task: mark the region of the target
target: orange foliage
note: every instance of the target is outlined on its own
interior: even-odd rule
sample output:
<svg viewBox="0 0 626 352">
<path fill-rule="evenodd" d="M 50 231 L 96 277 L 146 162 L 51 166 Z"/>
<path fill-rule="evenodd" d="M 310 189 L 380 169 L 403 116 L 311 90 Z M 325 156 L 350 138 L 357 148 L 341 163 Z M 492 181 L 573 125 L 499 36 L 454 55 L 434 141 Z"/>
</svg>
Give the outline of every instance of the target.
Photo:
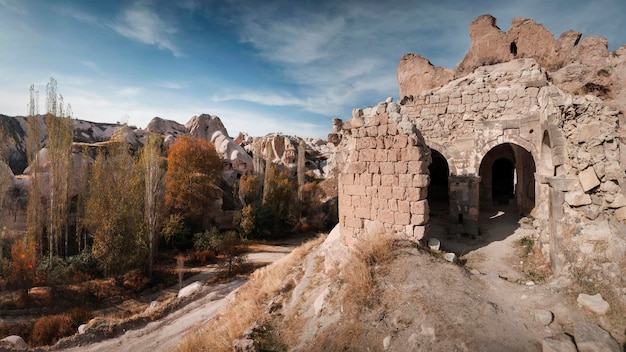
<svg viewBox="0 0 626 352">
<path fill-rule="evenodd" d="M 206 207 L 212 199 L 220 172 L 223 168 L 222 161 L 211 142 L 191 137 L 182 136 L 170 146 L 168 157 L 168 169 L 166 175 L 166 194 L 165 199 L 166 205 L 170 210 L 183 214 L 191 219 L 199 220 L 203 217 Z"/>
<path fill-rule="evenodd" d="M 15 286 L 17 288 L 22 290 L 27 293 L 27 289 L 33 286 L 35 277 L 36 255 L 36 249 L 33 241 L 19 240 L 13 244 L 11 253 L 12 261 L 12 268 L 11 281 Z"/>
</svg>

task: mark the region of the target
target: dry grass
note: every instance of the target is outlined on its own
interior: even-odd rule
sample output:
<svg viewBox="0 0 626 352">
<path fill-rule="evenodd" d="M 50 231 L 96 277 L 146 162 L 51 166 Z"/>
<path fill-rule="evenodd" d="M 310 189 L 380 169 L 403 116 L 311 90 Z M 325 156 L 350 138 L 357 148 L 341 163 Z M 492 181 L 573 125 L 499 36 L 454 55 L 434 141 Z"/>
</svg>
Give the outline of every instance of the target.
<svg viewBox="0 0 626 352">
<path fill-rule="evenodd" d="M 367 333 L 362 324 L 361 318 L 365 311 L 375 304 L 373 297 L 376 290 L 376 269 L 392 259 L 393 249 L 395 239 L 392 234 L 383 233 L 370 235 L 364 238 L 354 247 L 350 257 L 339 274 L 339 280 L 342 285 L 342 292 L 340 296 L 340 300 L 343 313 L 339 324 L 334 324 L 323 331 L 309 345 L 305 347 L 303 351 L 354 351 L 375 350 L 379 349 L 377 342 L 377 336 Z"/>
<path fill-rule="evenodd" d="M 349 308 L 354 308 L 363 307 L 367 305 L 372 291 L 374 287 L 374 278 L 373 267 L 381 264 L 387 261 L 391 256 L 394 239 L 391 234 L 380 234 L 370 235 L 365 238 L 356 245 L 352 254 L 354 257 L 348 260 L 340 275 L 341 280 L 345 286 L 345 291 L 343 299 L 343 304 Z"/>
<path fill-rule="evenodd" d="M 232 342 L 242 337 L 244 331 L 252 326 L 254 322 L 262 317 L 270 300 L 285 286 L 285 282 L 293 270 L 311 250 L 323 242 L 326 237 L 321 235 L 314 239 L 305 243 L 294 250 L 291 254 L 272 264 L 254 272 L 247 283 L 240 287 L 218 316 L 210 321 L 204 326 L 189 333 L 177 347 L 176 351 L 182 352 L 193 351 L 232 351 Z"/>
</svg>

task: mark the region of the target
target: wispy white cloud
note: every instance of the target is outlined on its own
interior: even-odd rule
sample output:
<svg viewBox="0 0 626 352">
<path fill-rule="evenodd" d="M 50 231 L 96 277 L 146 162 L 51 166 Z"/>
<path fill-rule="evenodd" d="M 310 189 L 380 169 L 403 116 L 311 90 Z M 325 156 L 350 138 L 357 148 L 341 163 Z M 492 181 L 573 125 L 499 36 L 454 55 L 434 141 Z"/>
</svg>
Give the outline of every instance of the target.
<svg viewBox="0 0 626 352">
<path fill-rule="evenodd" d="M 172 41 L 173 34 L 177 32 L 177 28 L 163 19 L 155 10 L 146 3 L 140 2 L 136 2 L 131 6 L 122 10 L 117 19 L 109 26 L 119 34 L 130 39 L 146 44 L 158 47 L 159 49 L 171 51 L 175 57 L 182 57 L 183 53 L 180 50 Z"/>
<path fill-rule="evenodd" d="M 101 73 L 101 71 L 97 64 L 95 62 L 87 60 L 81 60 L 80 63 L 84 66 L 97 73 Z"/>
<path fill-rule="evenodd" d="M 168 89 L 179 90 L 184 89 L 188 87 L 188 84 L 184 82 L 165 81 L 161 81 L 156 83 L 156 86 L 159 87 Z"/>
<path fill-rule="evenodd" d="M 240 91 L 236 93 L 218 94 L 213 96 L 211 100 L 215 102 L 234 101 L 243 101 L 255 103 L 268 106 L 288 106 L 301 105 L 305 102 L 302 99 L 294 97 L 293 95 L 286 93 L 267 92 L 257 91 Z"/>
<path fill-rule="evenodd" d="M 135 97 L 139 96 L 142 92 L 143 91 L 141 88 L 135 87 L 127 87 L 119 89 L 116 93 L 117 96 L 128 98 Z"/>
<path fill-rule="evenodd" d="M 5 8 L 11 11 L 22 15 L 27 13 L 28 12 L 21 2 L 17 0 L 0 0 L 0 6 Z"/>
<path fill-rule="evenodd" d="M 99 21 L 97 17 L 88 13 L 73 7 L 63 7 L 58 9 L 59 13 L 70 17 L 76 20 L 84 23 L 93 24 L 98 24 L 99 26 Z"/>
</svg>

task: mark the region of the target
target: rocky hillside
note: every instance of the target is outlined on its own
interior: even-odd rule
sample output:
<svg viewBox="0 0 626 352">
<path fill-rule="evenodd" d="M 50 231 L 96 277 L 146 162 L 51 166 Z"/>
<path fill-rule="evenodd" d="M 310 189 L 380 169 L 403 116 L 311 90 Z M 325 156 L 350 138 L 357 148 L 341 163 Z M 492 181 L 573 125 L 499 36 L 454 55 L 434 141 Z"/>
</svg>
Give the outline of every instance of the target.
<svg viewBox="0 0 626 352">
<path fill-rule="evenodd" d="M 259 272 L 233 296 L 221 314 L 198 332 L 189 335 L 178 351 L 193 351 L 201 346 L 217 351 L 244 351 L 383 351 L 622 351 L 625 337 L 619 327 L 620 312 L 613 306 L 610 313 L 595 310 L 604 303 L 597 298 L 579 294 L 581 289 L 554 277 L 539 285 L 529 285 L 512 282 L 497 274 L 498 268 L 483 272 L 446 261 L 437 250 L 432 252 L 406 241 L 393 241 L 388 235 L 372 236 L 353 249 L 341 244 L 338 226 L 329 236 L 307 244 L 286 258 Z"/>
</svg>

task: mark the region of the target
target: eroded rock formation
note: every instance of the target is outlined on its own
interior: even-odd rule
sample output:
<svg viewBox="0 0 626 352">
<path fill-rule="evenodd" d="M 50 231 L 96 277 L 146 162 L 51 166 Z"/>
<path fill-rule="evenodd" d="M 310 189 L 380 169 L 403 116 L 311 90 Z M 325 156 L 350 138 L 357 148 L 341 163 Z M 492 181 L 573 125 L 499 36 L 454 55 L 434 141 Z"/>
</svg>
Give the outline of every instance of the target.
<svg viewBox="0 0 626 352">
<path fill-rule="evenodd" d="M 571 30 L 564 32 L 557 39 L 542 25 L 530 19 L 518 18 L 513 20 L 511 26 L 506 32 L 499 29 L 496 24 L 496 19 L 490 15 L 483 15 L 474 20 L 470 25 L 469 30 L 471 41 L 470 49 L 464 58 L 453 70 L 432 66 L 426 59 L 414 54 L 406 54 L 400 61 L 397 74 L 400 87 L 400 96 L 418 95 L 424 91 L 440 87 L 452 80 L 466 75 L 483 66 L 506 62 L 521 58 L 533 58 L 549 75 L 550 81 L 566 92 L 583 95 L 590 94 L 598 96 L 615 108 L 622 111 L 626 110 L 626 94 L 624 94 L 624 82 L 626 82 L 626 45 L 614 52 L 608 52 L 608 44 L 606 38 L 595 36 L 582 37 L 582 33 Z"/>
</svg>

